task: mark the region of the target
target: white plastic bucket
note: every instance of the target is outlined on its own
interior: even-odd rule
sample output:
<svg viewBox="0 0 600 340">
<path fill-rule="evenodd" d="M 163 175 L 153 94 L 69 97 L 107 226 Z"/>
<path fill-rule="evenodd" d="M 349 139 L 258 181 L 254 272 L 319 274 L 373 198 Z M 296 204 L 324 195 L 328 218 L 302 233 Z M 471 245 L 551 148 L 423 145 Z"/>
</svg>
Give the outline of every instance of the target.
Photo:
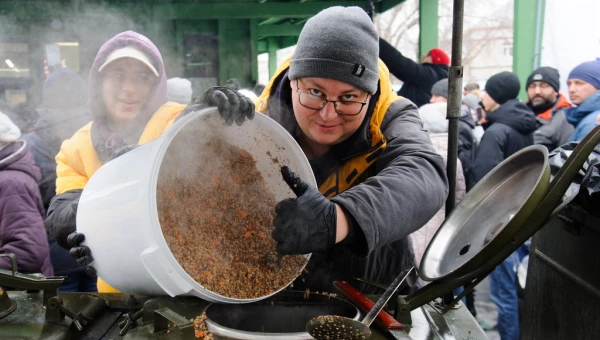
<svg viewBox="0 0 600 340">
<path fill-rule="evenodd" d="M 280 165 L 289 165 L 299 176 L 312 185 L 316 184 L 310 165 L 301 149 L 290 134 L 277 123 L 265 115 L 257 113 L 253 120 L 244 122 L 243 126 L 227 126 L 214 107 L 203 110 L 191 113 L 175 122 L 163 135 L 103 165 L 90 179 L 83 191 L 78 207 L 77 230 L 85 234 L 86 238 L 85 244 L 90 247 L 94 260 L 92 264 L 101 278 L 111 286 L 125 293 L 134 294 L 161 295 L 167 294 L 171 296 L 192 295 L 212 302 L 245 303 L 257 301 L 269 297 L 282 289 L 256 299 L 235 299 L 216 294 L 204 288 L 190 277 L 179 264 L 170 251 L 163 236 L 157 213 L 156 190 L 161 162 L 173 138 L 180 132 L 202 131 L 198 138 L 206 138 L 213 134 L 223 137 L 230 143 L 251 153 L 267 185 L 277 201 L 295 196 L 280 176 Z M 275 156 L 279 162 L 273 162 Z"/>
</svg>

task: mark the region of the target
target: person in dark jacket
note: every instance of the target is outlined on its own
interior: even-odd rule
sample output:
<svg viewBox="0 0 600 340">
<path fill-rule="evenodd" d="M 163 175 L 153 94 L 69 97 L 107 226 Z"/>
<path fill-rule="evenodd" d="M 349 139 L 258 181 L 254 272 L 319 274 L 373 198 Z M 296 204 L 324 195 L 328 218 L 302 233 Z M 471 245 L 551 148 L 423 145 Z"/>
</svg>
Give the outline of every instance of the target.
<svg viewBox="0 0 600 340">
<path fill-rule="evenodd" d="M 438 48 L 433 48 L 424 56 L 420 64 L 404 56 L 395 48 L 386 41 L 380 38 L 379 41 L 379 56 L 389 69 L 390 73 L 400 80 L 404 83 L 398 94 L 410 100 L 419 107 L 430 102 L 432 86 L 438 81 L 448 77 L 448 67 L 450 63 L 450 59 L 446 53 Z"/>
<path fill-rule="evenodd" d="M 551 67 L 540 67 L 532 72 L 528 77 L 526 86 L 527 94 L 529 99 L 526 104 L 532 110 L 536 116 L 537 124 L 537 129 L 534 134 L 534 143 L 544 145 L 551 151 L 560 146 L 568 142 L 574 130 L 573 126 L 567 121 L 565 111 L 572 106 L 563 95 L 559 93 L 560 84 L 558 70 Z"/>
<path fill-rule="evenodd" d="M 469 93 L 462 99 L 461 112 L 459 119 L 459 136 L 458 155 L 463 165 L 463 169 L 466 181 L 467 193 L 474 185 L 472 175 L 475 159 L 477 152 L 478 144 L 474 134 L 474 130 L 476 126 L 474 118 L 474 110 L 476 110 L 479 104 L 479 97 L 473 93 Z"/>
<path fill-rule="evenodd" d="M 567 110 L 566 114 L 568 122 L 572 124 L 575 128 L 574 132 L 569 141 L 580 141 L 596 126 L 600 120 L 600 61 L 589 61 L 581 64 L 574 68 L 570 73 L 568 79 L 568 86 L 570 101 L 577 106 Z"/>
<path fill-rule="evenodd" d="M 295 138 L 311 164 L 319 188 L 312 187 L 298 178 L 287 167 L 282 170 L 283 177 L 298 197 L 281 201 L 276 208 L 273 237 L 281 254 L 312 254 L 305 273 L 294 282 L 294 288 L 333 292 L 333 281 L 363 277 L 388 285 L 401 271 L 414 266 L 414 257 L 409 235 L 426 224 L 442 205 L 447 195 L 447 182 L 443 159 L 434 149 L 418 115 L 416 106 L 407 99 L 398 97 L 392 90 L 387 68 L 378 58 L 378 38 L 374 25 L 366 13 L 358 7 L 332 7 L 322 11 L 307 21 L 300 35 L 294 55 L 280 66 L 256 103 L 257 110 L 275 120 Z M 375 292 L 375 288 L 361 285 L 362 292 Z"/>
<path fill-rule="evenodd" d="M 41 273 L 47 276 L 53 276 L 53 271 L 49 254 L 49 248 L 44 223 L 44 209 L 37 183 L 40 178 L 40 171 L 35 165 L 33 156 L 26 146 L 26 142 L 17 140 L 20 135 L 20 129 L 5 115 L 0 112 L 0 254 L 13 253 L 16 257 L 18 271 L 24 273 Z M 0 257 L 0 269 L 12 269 L 11 260 L 7 257 Z"/>
<path fill-rule="evenodd" d="M 533 145 L 533 133 L 537 126 L 533 112 L 524 104 L 516 98 L 521 87 L 517 77 L 513 72 L 501 72 L 491 77 L 486 84 L 485 91 L 482 95 L 482 103 L 486 112 L 486 121 L 483 125 L 485 132 L 479 146 L 474 169 L 474 181 L 477 182 L 496 166 L 509 156 L 525 147 Z"/>
<path fill-rule="evenodd" d="M 511 72 L 501 72 L 491 77 L 486 83 L 485 91 L 482 95 L 482 103 L 486 112 L 486 121 L 483 126 L 485 131 L 478 150 L 473 173 L 475 183 L 505 159 L 520 150 L 533 144 L 533 133 L 537 126 L 534 114 L 528 107 L 517 99 L 520 88 L 520 83 L 517 75 Z M 492 299 L 498 307 L 498 331 L 502 340 L 519 340 L 519 323 L 517 289 L 517 278 L 515 270 L 518 259 L 517 254 L 513 254 L 495 268 L 489 277 L 490 283 L 490 291 Z"/>
<path fill-rule="evenodd" d="M 87 92 L 84 80 L 75 72 L 67 68 L 58 68 L 48 76 L 44 84 L 42 95 L 42 103 L 38 111 L 41 117 L 34 123 L 34 130 L 22 136 L 33 154 L 37 166 L 41 168 L 42 178 L 39 184 L 45 209 L 49 206 L 50 201 L 56 194 L 56 163 L 55 158 L 63 141 L 71 137 L 75 131 L 90 122 L 91 118 L 87 104 Z"/>
<path fill-rule="evenodd" d="M 26 141 L 34 157 L 36 165 L 41 169 L 41 178 L 39 182 L 39 186 L 45 211 L 47 211 L 51 200 L 56 194 L 56 164 L 55 157 L 59 152 L 62 142 L 72 136 L 74 132 L 88 123 L 91 119 L 87 104 L 87 92 L 84 80 L 75 72 L 67 68 L 58 68 L 49 75 L 44 84 L 42 95 L 42 103 L 38 111 L 40 118 L 35 122 L 33 130 L 21 137 Z M 81 266 L 70 256 L 68 251 L 58 245 L 54 237 L 49 234 L 48 238 L 51 259 L 55 274 L 61 276 L 68 276 L 58 291 L 74 292 L 78 291 L 89 292 L 96 291 L 96 277 L 85 275 L 85 267 Z"/>
</svg>

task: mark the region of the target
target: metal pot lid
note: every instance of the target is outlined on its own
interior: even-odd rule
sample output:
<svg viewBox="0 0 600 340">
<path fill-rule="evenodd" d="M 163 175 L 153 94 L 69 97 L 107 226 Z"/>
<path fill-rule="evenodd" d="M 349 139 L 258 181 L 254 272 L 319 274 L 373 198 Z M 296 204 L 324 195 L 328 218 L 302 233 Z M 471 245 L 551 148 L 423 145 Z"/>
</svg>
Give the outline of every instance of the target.
<svg viewBox="0 0 600 340">
<path fill-rule="evenodd" d="M 547 148 L 537 145 L 528 147 L 514 154 L 498 165 L 471 190 L 443 223 L 429 244 L 421 261 L 419 276 L 425 281 L 446 280 L 462 277 L 477 269 L 508 243 L 542 200 L 549 185 L 550 177 Z"/>
</svg>

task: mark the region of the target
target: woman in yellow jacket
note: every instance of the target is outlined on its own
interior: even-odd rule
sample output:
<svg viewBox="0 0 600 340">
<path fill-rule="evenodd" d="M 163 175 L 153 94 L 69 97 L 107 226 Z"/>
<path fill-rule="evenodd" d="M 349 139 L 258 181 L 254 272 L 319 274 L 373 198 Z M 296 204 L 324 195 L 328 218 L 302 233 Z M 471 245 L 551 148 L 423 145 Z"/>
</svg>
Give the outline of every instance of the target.
<svg viewBox="0 0 600 340">
<path fill-rule="evenodd" d="M 250 100 L 234 91 L 221 87 L 212 87 L 196 102 L 189 106 L 167 102 L 167 80 L 162 58 L 158 49 L 147 37 L 132 31 L 126 31 L 118 34 L 106 42 L 100 49 L 94 61 L 90 74 L 89 87 L 90 109 L 92 121 L 75 133 L 73 137 L 63 142 L 60 152 L 56 157 L 57 167 L 56 195 L 51 201 L 45 223 L 48 230 L 62 247 L 67 248 L 80 264 L 87 265 L 93 261 L 90 249 L 79 244 L 84 240 L 84 235 L 76 232 L 76 212 L 81 193 L 90 177 L 107 161 L 130 150 L 134 147 L 148 142 L 161 135 L 181 114 L 210 106 L 218 106 L 219 112 L 229 125 L 235 122 L 240 125 L 247 118 L 252 119 L 254 112 L 254 106 Z M 98 283 L 98 292 L 117 292 L 99 278 Z M 88 275 L 95 275 L 94 267 L 88 267 Z"/>
</svg>

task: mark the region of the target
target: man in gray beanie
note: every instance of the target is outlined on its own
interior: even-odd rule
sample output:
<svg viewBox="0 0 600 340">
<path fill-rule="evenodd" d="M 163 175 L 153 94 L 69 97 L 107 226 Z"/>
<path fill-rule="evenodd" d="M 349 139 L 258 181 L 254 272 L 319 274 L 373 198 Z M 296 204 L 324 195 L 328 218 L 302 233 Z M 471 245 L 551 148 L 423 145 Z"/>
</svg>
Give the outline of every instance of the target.
<svg viewBox="0 0 600 340">
<path fill-rule="evenodd" d="M 447 78 L 440 80 L 433 85 L 431 91 L 431 96 L 430 103 L 443 102 L 447 103 L 448 99 L 448 78 Z"/>
<path fill-rule="evenodd" d="M 442 206 L 447 195 L 447 181 L 442 157 L 436 153 L 418 115 L 417 109 L 413 103 L 396 95 L 392 90 L 387 67 L 378 60 L 378 37 L 374 25 L 366 13 L 358 7 L 330 7 L 308 20 L 300 35 L 294 55 L 282 64 L 256 102 L 258 111 L 274 119 L 294 137 L 310 162 L 319 188 L 308 185 L 285 165 L 281 174 L 298 198 L 282 200 L 277 206 L 272 237 L 277 241 L 277 250 L 282 254 L 313 254 L 305 272 L 293 285 L 297 289 L 333 291 L 332 281 L 347 280 L 357 276 L 388 284 L 401 270 L 412 266 L 414 257 L 408 235 L 423 226 Z M 374 292 L 373 288 L 358 287 L 366 292 Z"/>
</svg>

